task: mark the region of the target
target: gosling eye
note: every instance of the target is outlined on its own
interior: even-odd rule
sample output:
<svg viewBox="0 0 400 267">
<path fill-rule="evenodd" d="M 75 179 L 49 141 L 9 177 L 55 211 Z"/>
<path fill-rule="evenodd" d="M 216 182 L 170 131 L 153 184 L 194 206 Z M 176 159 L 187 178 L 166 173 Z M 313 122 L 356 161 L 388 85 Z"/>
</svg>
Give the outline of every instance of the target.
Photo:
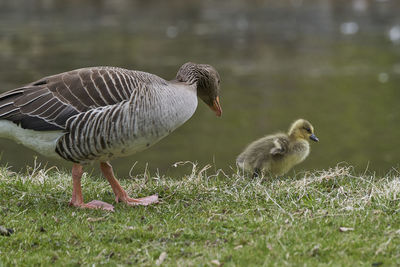
<svg viewBox="0 0 400 267">
<path fill-rule="evenodd" d="M 305 128 L 307 127 L 303 128 L 309 133 L 311 134 L 312 133 L 310 128 Z"/>
</svg>

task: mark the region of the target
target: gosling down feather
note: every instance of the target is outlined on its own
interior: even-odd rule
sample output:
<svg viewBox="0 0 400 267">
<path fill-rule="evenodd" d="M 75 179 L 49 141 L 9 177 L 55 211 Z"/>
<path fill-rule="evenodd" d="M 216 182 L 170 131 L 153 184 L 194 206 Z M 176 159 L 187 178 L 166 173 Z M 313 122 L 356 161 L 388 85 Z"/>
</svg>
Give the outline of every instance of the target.
<svg viewBox="0 0 400 267">
<path fill-rule="evenodd" d="M 294 166 L 304 161 L 310 152 L 310 146 L 308 140 L 317 142 L 320 140 L 315 136 L 313 126 L 307 120 L 299 119 L 292 124 L 287 134 L 281 133 L 266 136 L 249 144 L 241 154 L 237 158 L 236 162 L 239 167 L 245 170 L 253 173 L 253 177 L 257 177 L 264 173 L 268 173 L 272 176 L 280 176 L 285 174 Z"/>
<path fill-rule="evenodd" d="M 130 198 L 115 178 L 109 160 L 141 151 L 151 146 L 180 126 L 193 115 L 197 107 L 197 97 L 201 98 L 220 117 L 222 112 L 219 100 L 219 90 L 220 78 L 218 72 L 210 65 L 188 62 L 180 68 L 174 80 L 168 81 L 149 73 L 113 67 L 98 67 L 84 68 L 46 77 L 22 87 L 0 94 L 0 137 L 11 139 L 46 156 L 63 159 L 74 163 L 72 169 L 73 189 L 71 205 L 84 208 L 100 208 L 113 211 L 113 205 L 97 200 L 88 203 L 83 202 L 80 180 L 83 173 L 83 165 L 92 162 L 100 162 L 100 168 L 113 189 L 117 202 L 121 201 L 131 205 L 146 205 L 158 202 L 158 195 L 138 199 Z"/>
</svg>

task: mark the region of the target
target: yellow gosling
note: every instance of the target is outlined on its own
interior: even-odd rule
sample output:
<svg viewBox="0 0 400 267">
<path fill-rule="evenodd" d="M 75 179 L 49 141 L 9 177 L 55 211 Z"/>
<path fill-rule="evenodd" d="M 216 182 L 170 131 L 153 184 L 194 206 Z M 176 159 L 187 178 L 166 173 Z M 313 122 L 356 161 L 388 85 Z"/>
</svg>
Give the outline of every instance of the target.
<svg viewBox="0 0 400 267">
<path fill-rule="evenodd" d="M 302 162 L 310 153 L 310 146 L 308 140 L 318 142 L 319 140 L 314 134 L 314 128 L 309 121 L 302 119 L 298 119 L 291 125 L 288 133 L 278 133 L 273 135 L 269 135 L 259 139 L 249 144 L 241 154 L 237 158 L 236 162 L 239 167 L 245 170 L 253 173 L 253 177 L 259 176 L 262 174 L 268 174 L 272 176 L 280 176 L 286 173 L 294 166 Z"/>
</svg>

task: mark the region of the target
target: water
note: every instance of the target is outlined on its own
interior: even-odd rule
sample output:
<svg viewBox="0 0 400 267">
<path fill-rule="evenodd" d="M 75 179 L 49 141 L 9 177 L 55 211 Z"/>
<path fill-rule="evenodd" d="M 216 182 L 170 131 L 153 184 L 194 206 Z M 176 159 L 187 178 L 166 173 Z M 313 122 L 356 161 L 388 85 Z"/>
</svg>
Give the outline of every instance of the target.
<svg viewBox="0 0 400 267">
<path fill-rule="evenodd" d="M 400 47 L 397 36 L 400 6 L 398 1 L 339 1 L 331 0 L 309 1 L 183 1 L 54 1 L 3 0 L 0 5 L 0 91 L 6 91 L 48 75 L 86 66 L 109 65 L 151 72 L 167 79 L 173 79 L 180 65 L 188 61 L 212 64 L 221 74 L 223 117 L 217 118 L 201 101 L 194 117 L 172 134 L 145 152 L 112 162 L 119 176 L 127 176 L 132 165 L 137 161 L 132 174 L 142 173 L 146 167 L 153 173 L 158 170 L 160 174 L 177 175 L 188 173 L 189 167 L 172 167 L 173 163 L 180 161 L 193 161 L 202 166 L 209 163 L 229 173 L 237 155 L 247 143 L 266 134 L 287 129 L 290 123 L 297 118 L 306 118 L 313 123 L 321 143 L 313 144 L 309 158 L 296 168 L 297 172 L 331 167 L 340 162 L 347 162 L 361 171 L 367 168 L 382 174 L 399 165 L 400 129 L 399 87 L 400 77 Z M 0 149 L 3 153 L 0 164 L 7 164 L 18 170 L 32 164 L 35 153 L 7 140 L 0 140 Z M 68 169 L 72 165 L 61 161 L 49 161 L 49 165 L 63 166 Z M 38 161 L 47 162 L 47 158 L 39 156 Z"/>
</svg>

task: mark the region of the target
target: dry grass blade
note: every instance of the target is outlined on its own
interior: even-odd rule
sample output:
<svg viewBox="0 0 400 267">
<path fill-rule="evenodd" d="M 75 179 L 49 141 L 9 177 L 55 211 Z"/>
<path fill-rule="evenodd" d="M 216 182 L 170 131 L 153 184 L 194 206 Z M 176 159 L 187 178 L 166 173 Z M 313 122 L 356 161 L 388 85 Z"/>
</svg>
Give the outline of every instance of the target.
<svg viewBox="0 0 400 267">
<path fill-rule="evenodd" d="M 342 232 L 354 231 L 354 228 L 346 227 L 339 227 L 339 231 Z"/>
<path fill-rule="evenodd" d="M 103 221 L 107 219 L 104 217 L 92 218 L 94 217 L 90 217 L 86 219 L 88 220 L 86 221 L 90 222 L 94 222 Z"/>
</svg>

